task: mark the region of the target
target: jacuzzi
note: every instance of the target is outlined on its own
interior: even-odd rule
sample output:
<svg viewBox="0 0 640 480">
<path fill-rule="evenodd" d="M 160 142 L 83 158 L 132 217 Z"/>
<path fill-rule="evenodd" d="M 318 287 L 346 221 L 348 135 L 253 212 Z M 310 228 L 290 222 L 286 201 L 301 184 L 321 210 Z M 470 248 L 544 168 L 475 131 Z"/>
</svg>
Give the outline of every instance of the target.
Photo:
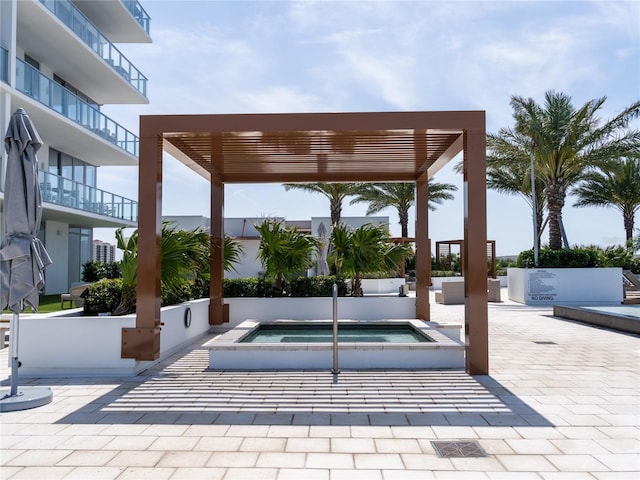
<svg viewBox="0 0 640 480">
<path fill-rule="evenodd" d="M 441 324 L 416 320 L 393 320 L 365 321 L 339 320 L 340 337 L 348 329 L 352 332 L 338 342 L 338 361 L 340 369 L 464 369 L 464 343 L 460 341 L 460 324 Z M 209 368 L 216 370 L 272 370 L 331 369 L 333 365 L 333 339 L 322 332 L 322 338 L 313 338 L 299 332 L 308 329 L 310 335 L 322 328 L 331 329 L 332 321 L 318 320 L 278 320 L 265 324 L 269 328 L 285 326 L 288 332 L 298 332 L 294 335 L 285 333 L 279 338 L 251 339 L 258 333 L 263 323 L 253 320 L 246 320 L 231 330 L 207 342 L 205 346 L 209 351 Z M 404 329 L 416 339 L 399 337 L 393 338 L 378 333 L 390 330 Z M 359 338 L 355 338 L 359 327 L 367 331 Z"/>
</svg>

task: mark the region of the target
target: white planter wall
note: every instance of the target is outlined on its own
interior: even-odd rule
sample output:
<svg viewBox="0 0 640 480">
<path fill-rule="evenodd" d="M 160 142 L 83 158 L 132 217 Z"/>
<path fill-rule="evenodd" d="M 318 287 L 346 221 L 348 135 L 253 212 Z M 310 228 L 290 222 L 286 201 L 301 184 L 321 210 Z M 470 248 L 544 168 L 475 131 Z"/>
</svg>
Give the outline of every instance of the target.
<svg viewBox="0 0 640 480">
<path fill-rule="evenodd" d="M 19 333 L 19 358 L 22 364 L 19 370 L 19 376 L 129 375 L 136 374 L 171 354 L 188 342 L 209 331 L 208 316 L 209 299 L 202 299 L 180 305 L 163 308 L 161 312 L 161 347 L 160 358 L 153 362 L 121 358 L 122 327 L 135 327 L 135 315 L 87 317 L 83 316 L 21 315 Z M 184 313 L 188 305 L 192 311 L 192 320 L 190 328 L 186 328 L 184 322 Z"/>
<path fill-rule="evenodd" d="M 327 320 L 333 318 L 333 297 L 266 298 L 245 298 L 225 298 L 225 303 L 229 304 L 230 322 L 222 328 L 227 329 L 229 325 L 234 326 L 248 319 L 263 321 L 272 321 L 278 319 L 313 320 Z M 362 320 L 403 319 L 414 319 L 416 314 L 415 297 L 385 296 L 387 297 L 338 297 L 338 319 Z"/>
<path fill-rule="evenodd" d="M 399 293 L 399 287 L 405 284 L 405 280 L 402 278 L 385 278 L 381 279 L 362 279 L 361 282 L 364 295 L 365 294 Z"/>
<path fill-rule="evenodd" d="M 574 305 L 595 305 L 620 304 L 623 299 L 622 268 L 562 268 L 530 269 L 508 268 L 508 296 L 511 300 L 529 305 L 555 305 L 559 304 Z"/>
</svg>

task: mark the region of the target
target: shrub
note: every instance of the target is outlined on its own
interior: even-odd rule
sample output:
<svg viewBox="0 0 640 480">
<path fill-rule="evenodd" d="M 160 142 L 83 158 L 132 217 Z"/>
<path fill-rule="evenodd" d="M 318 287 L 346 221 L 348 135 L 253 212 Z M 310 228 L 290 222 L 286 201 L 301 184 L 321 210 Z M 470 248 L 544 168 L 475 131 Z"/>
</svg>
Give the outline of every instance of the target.
<svg viewBox="0 0 640 480">
<path fill-rule="evenodd" d="M 185 279 L 178 285 L 171 288 L 163 286 L 161 288 L 161 305 L 163 306 L 179 304 L 196 298 L 200 298 L 200 287 L 197 286 L 195 281 L 190 279 Z"/>
<path fill-rule="evenodd" d="M 94 261 L 90 261 L 83 264 L 82 281 L 87 282 L 95 282 L 102 279 L 107 278 L 107 279 L 120 278 L 121 276 L 120 266 L 119 262 L 105 262 L 105 263 Z"/>
<path fill-rule="evenodd" d="M 223 291 L 224 297 L 256 297 L 259 280 L 255 278 L 225 278 L 223 284 Z"/>
<path fill-rule="evenodd" d="M 335 283 L 338 288 L 338 296 L 347 296 L 348 289 L 344 279 L 333 276 L 319 276 L 315 277 L 301 277 L 290 282 L 290 295 L 293 297 L 331 297 L 333 294 L 333 284 Z"/>
<path fill-rule="evenodd" d="M 539 257 L 538 268 L 589 268 L 602 266 L 599 261 L 600 257 L 598 250 L 592 247 L 585 247 L 575 248 L 568 250 L 555 250 L 545 247 L 539 250 Z M 535 268 L 533 249 L 521 252 L 516 263 L 517 267 L 524 268 Z"/>
<path fill-rule="evenodd" d="M 84 313 L 90 315 L 95 315 L 99 313 L 109 312 L 113 312 L 120 302 L 122 291 L 122 279 L 102 279 L 88 286 L 84 299 Z"/>
</svg>

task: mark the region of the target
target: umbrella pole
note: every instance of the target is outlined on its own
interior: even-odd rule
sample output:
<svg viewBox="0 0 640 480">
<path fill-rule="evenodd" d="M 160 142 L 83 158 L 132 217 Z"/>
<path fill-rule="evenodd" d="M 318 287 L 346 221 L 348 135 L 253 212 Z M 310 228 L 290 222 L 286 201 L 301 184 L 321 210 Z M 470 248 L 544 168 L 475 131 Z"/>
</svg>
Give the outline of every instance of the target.
<svg viewBox="0 0 640 480">
<path fill-rule="evenodd" d="M 19 314 L 14 312 L 11 319 L 10 328 L 10 363 L 11 371 L 10 394 L 11 397 L 17 396 L 17 388 L 18 380 L 17 382 L 19 364 L 18 357 L 18 340 L 19 318 Z"/>
</svg>

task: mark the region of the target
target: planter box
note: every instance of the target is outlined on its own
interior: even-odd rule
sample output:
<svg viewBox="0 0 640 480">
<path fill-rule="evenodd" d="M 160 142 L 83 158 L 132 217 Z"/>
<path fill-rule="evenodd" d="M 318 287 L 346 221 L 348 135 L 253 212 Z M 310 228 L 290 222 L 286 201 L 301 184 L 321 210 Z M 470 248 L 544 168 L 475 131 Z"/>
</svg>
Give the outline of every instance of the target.
<svg viewBox="0 0 640 480">
<path fill-rule="evenodd" d="M 560 304 L 575 305 L 593 305 L 620 304 L 623 299 L 622 268 L 546 268 L 532 269 L 508 268 L 508 296 L 510 300 L 529 305 L 556 305 Z"/>
<path fill-rule="evenodd" d="M 404 278 L 385 278 L 381 279 L 362 279 L 361 282 L 364 295 L 365 294 L 376 294 L 399 293 L 399 287 L 405 284 Z"/>
<path fill-rule="evenodd" d="M 160 358 L 155 361 L 139 361 L 121 358 L 122 327 L 135 327 L 135 315 L 119 316 L 74 316 L 82 313 L 78 308 L 72 313 L 63 315 L 47 314 L 21 314 L 19 333 L 19 358 L 22 364 L 19 370 L 19 376 L 133 375 L 168 357 L 187 343 L 209 332 L 208 315 L 209 299 L 202 299 L 182 304 L 161 308 L 161 321 L 165 324 L 161 327 Z M 185 321 L 186 308 L 191 308 L 191 325 L 187 327 Z"/>
</svg>

